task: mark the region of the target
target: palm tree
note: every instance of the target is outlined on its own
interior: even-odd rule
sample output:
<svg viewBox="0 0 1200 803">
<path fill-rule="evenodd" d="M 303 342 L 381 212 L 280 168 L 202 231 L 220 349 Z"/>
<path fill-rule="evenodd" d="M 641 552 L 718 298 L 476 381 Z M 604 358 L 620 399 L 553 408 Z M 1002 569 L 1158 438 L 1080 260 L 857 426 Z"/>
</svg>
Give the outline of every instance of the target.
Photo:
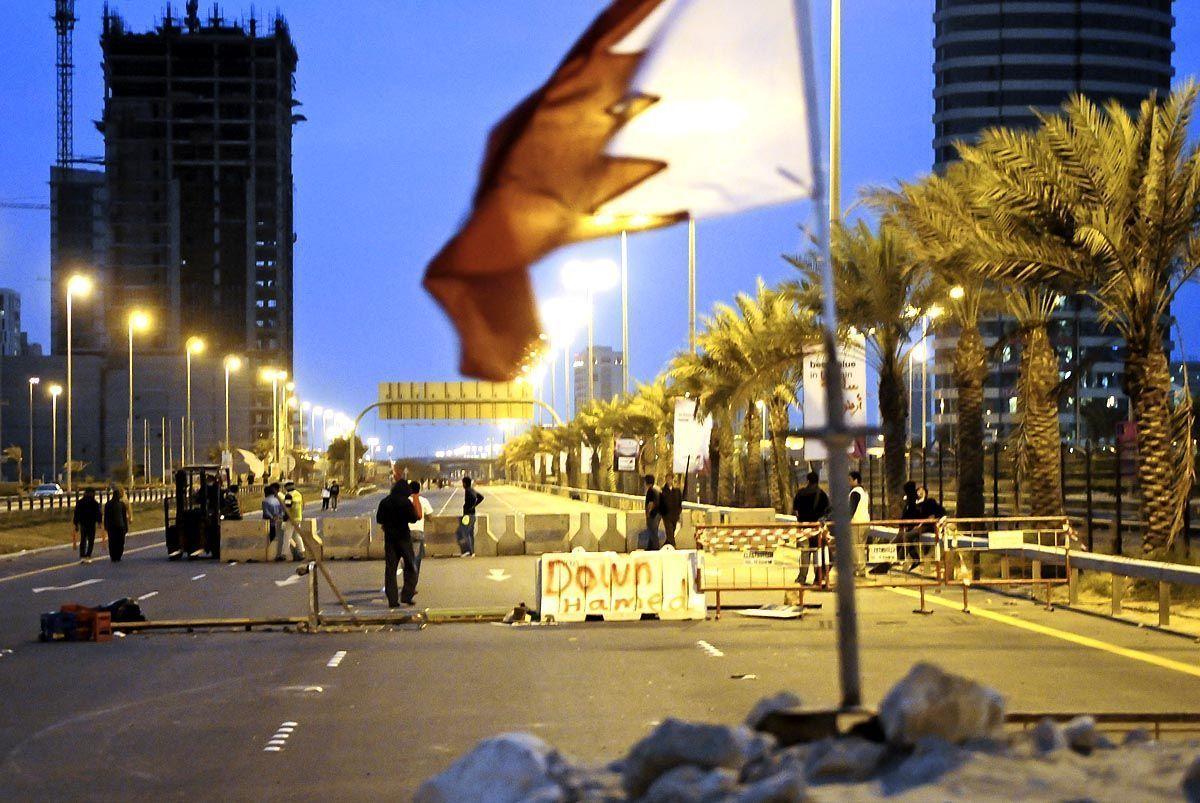
<svg viewBox="0 0 1200 803">
<path fill-rule="evenodd" d="M 915 258 L 928 267 L 935 280 L 934 291 L 946 315 L 943 320 L 955 328 L 958 335 L 951 374 L 956 393 L 956 417 L 955 448 L 957 465 L 956 516 L 963 518 L 981 517 L 984 513 L 984 447 L 983 443 L 984 403 L 984 382 L 988 371 L 987 351 L 980 329 L 981 314 L 988 306 L 984 279 L 975 271 L 962 232 L 971 230 L 982 212 L 970 203 L 972 180 L 967 167 L 956 162 L 942 176 L 931 175 L 916 183 L 902 183 L 896 191 L 878 191 L 871 196 L 872 204 L 886 213 L 885 218 L 904 228 L 910 235 L 908 242 Z"/>
<path fill-rule="evenodd" d="M 1143 102 L 1135 117 L 1114 101 L 1101 108 L 1081 96 L 1067 102 L 1062 115 L 1043 115 L 1037 132 L 988 131 L 977 146 L 959 148 L 962 159 L 979 171 L 981 197 L 991 208 L 996 235 L 982 227 L 973 238 L 982 268 L 999 280 L 1055 282 L 1086 291 L 1098 305 L 1102 320 L 1123 335 L 1127 346 L 1125 381 L 1137 427 L 1139 476 L 1146 524 L 1143 552 L 1156 553 L 1168 548 L 1182 528 L 1192 439 L 1177 438 L 1178 416 L 1172 408 L 1165 326 L 1175 294 L 1200 266 L 1200 148 L 1187 142 L 1198 89 L 1191 82 L 1161 101 L 1153 95 Z"/>
<path fill-rule="evenodd" d="M 838 319 L 841 325 L 862 333 L 879 376 L 878 395 L 884 439 L 884 484 L 888 516 L 898 519 L 902 508 L 903 485 L 906 479 L 905 450 L 908 439 L 910 402 L 904 380 L 904 366 L 915 345 L 911 332 L 933 301 L 932 284 L 926 266 L 914 258 L 906 231 L 885 220 L 875 232 L 864 221 L 852 226 L 836 225 L 831 232 L 831 248 Z M 822 307 L 822 267 L 814 260 L 788 259 L 804 273 L 795 291 L 802 304 L 815 311 Z"/>
<path fill-rule="evenodd" d="M 1022 349 L 1017 391 L 1019 422 L 1013 437 L 1016 446 L 1017 464 L 1023 487 L 1028 489 L 1028 505 L 1032 515 L 1043 516 L 1062 515 L 1064 511 L 1062 490 L 1061 453 L 1062 448 L 1058 409 L 1060 381 L 1059 358 L 1049 340 L 1048 328 L 1053 312 L 1061 297 L 1051 290 L 1036 285 L 1024 291 L 1011 293 L 1006 296 L 1009 311 L 1017 322 L 1022 338 Z"/>
</svg>

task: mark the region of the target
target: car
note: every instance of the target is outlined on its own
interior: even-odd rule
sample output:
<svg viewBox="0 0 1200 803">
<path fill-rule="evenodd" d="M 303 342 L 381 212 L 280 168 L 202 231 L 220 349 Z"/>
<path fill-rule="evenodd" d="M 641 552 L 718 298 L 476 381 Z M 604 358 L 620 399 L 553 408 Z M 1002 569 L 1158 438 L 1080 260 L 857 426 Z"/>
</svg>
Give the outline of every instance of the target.
<svg viewBox="0 0 1200 803">
<path fill-rule="evenodd" d="M 33 498 L 39 498 L 60 496 L 65 493 L 61 486 L 56 483 L 44 483 L 37 486 L 29 495 Z"/>
</svg>

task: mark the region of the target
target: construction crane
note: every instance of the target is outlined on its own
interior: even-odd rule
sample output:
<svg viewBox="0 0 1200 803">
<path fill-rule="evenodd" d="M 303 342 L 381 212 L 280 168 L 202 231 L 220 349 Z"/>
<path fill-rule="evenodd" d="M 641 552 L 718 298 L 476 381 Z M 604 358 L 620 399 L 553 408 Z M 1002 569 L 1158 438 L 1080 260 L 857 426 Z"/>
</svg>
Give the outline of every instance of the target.
<svg viewBox="0 0 1200 803">
<path fill-rule="evenodd" d="M 57 33 L 57 162 L 60 167 L 68 167 L 73 160 L 73 29 L 77 19 L 75 15 L 75 0 L 55 0 L 55 12 L 52 17 Z"/>
</svg>

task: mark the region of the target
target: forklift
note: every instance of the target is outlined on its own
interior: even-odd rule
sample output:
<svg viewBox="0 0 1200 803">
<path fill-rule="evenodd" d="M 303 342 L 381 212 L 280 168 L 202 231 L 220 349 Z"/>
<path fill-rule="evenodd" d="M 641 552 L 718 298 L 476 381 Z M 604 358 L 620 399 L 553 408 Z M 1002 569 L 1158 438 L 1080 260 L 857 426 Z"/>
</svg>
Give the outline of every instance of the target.
<svg viewBox="0 0 1200 803">
<path fill-rule="evenodd" d="M 228 469 L 218 465 L 199 465 L 180 468 L 174 472 L 174 495 L 164 499 L 165 539 L 169 560 L 209 558 L 220 559 L 220 542 L 221 502 L 231 482 Z"/>
</svg>

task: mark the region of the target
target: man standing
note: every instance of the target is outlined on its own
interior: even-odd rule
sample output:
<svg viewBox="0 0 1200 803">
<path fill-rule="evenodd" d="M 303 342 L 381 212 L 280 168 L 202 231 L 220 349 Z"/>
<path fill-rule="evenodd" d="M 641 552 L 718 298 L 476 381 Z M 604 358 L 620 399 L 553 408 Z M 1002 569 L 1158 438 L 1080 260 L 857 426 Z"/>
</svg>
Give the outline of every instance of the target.
<svg viewBox="0 0 1200 803">
<path fill-rule="evenodd" d="M 464 493 L 463 516 L 457 531 L 457 540 L 460 547 L 462 557 L 471 557 L 474 553 L 474 545 L 477 507 L 483 501 L 484 497 L 474 490 L 471 477 L 464 476 L 462 482 Z"/>
<path fill-rule="evenodd" d="M 811 470 L 807 475 L 807 485 L 799 489 L 795 495 L 792 504 L 793 512 L 799 523 L 815 523 L 829 515 L 831 508 L 829 497 L 819 484 L 819 474 Z"/>
<path fill-rule="evenodd" d="M 132 512 L 129 504 L 122 489 L 116 486 L 112 491 L 109 499 L 103 507 L 103 524 L 107 537 L 111 562 L 119 562 L 123 554 L 126 536 L 132 522 Z"/>
<path fill-rule="evenodd" d="M 415 562 L 418 576 L 425 552 L 425 523 L 427 518 L 433 514 L 432 504 L 421 493 L 421 484 L 417 481 L 413 481 L 409 484 L 414 512 L 419 516 L 418 520 L 410 526 L 411 533 L 414 544 Z"/>
<path fill-rule="evenodd" d="M 401 604 L 412 605 L 415 597 L 418 577 L 410 526 L 418 520 L 410 498 L 411 490 L 409 484 L 402 479 L 402 473 L 397 467 L 393 467 L 393 485 L 389 494 L 378 505 L 376 520 L 383 529 L 385 537 L 385 591 L 389 607 L 394 608 Z M 403 585 L 398 594 L 396 573 L 403 561 Z"/>
<path fill-rule="evenodd" d="M 335 479 L 330 487 L 330 508 L 337 511 L 340 492 L 340 484 Z"/>
<path fill-rule="evenodd" d="M 97 525 L 101 523 L 102 516 L 101 507 L 96 499 L 94 490 L 87 488 L 82 498 L 77 502 L 73 514 L 73 522 L 74 530 L 79 539 L 80 558 L 82 563 L 87 563 L 91 561 Z"/>
<path fill-rule="evenodd" d="M 284 528 L 287 533 L 292 552 L 293 560 L 298 561 L 303 560 L 305 553 L 304 541 L 300 528 L 303 521 L 303 496 L 292 480 L 287 480 L 285 484 L 285 493 L 283 502 L 286 514 L 284 524 Z"/>
<path fill-rule="evenodd" d="M 660 493 L 659 508 L 664 526 L 665 536 L 664 546 L 669 544 L 672 548 L 676 548 L 675 534 L 683 513 L 684 492 L 673 484 L 672 478 L 669 474 L 665 479 Z"/>
<path fill-rule="evenodd" d="M 644 476 L 645 489 L 646 487 L 644 506 L 646 521 L 647 541 L 646 550 L 658 550 L 660 545 L 658 526 L 661 515 L 661 491 L 655 484 L 655 478 L 651 473 Z"/>
<path fill-rule="evenodd" d="M 321 492 L 322 510 L 328 510 L 330 506 L 330 502 L 331 494 L 329 485 L 327 483 L 323 485 Z"/>
<path fill-rule="evenodd" d="M 861 524 L 871 522 L 869 496 L 862 484 L 861 471 L 851 471 L 849 475 L 851 487 L 849 503 L 852 524 Z"/>
<path fill-rule="evenodd" d="M 262 504 L 263 518 L 269 522 L 269 528 L 270 540 L 275 543 L 275 561 L 281 561 L 285 559 L 283 553 L 285 536 L 283 529 L 284 509 L 283 504 L 278 495 L 279 487 L 276 483 L 269 483 L 264 488 L 264 494 Z"/>
</svg>

